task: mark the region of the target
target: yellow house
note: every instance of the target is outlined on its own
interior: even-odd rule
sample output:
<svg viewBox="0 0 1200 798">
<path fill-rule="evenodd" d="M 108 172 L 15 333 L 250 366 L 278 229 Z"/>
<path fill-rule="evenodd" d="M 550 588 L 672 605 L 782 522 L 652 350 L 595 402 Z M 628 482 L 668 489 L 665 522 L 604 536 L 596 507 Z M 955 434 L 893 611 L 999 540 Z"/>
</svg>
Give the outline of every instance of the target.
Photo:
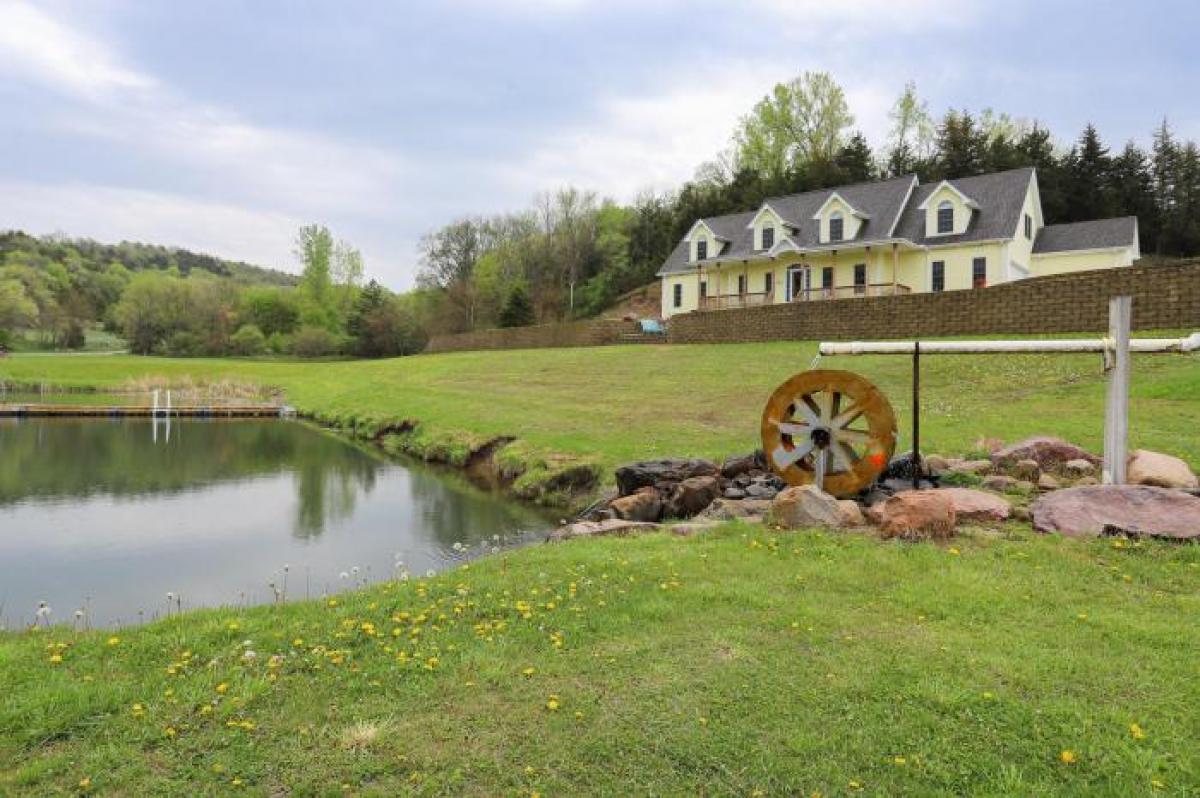
<svg viewBox="0 0 1200 798">
<path fill-rule="evenodd" d="M 1035 169 L 1019 169 L 922 185 L 914 175 L 767 199 L 758 210 L 697 220 L 660 269 L 663 318 L 689 311 L 920 292 L 972 289 L 1030 277 L 1080 270 L 1127 266 L 1140 256 L 1136 216 L 1057 225 L 1044 225 Z"/>
</svg>

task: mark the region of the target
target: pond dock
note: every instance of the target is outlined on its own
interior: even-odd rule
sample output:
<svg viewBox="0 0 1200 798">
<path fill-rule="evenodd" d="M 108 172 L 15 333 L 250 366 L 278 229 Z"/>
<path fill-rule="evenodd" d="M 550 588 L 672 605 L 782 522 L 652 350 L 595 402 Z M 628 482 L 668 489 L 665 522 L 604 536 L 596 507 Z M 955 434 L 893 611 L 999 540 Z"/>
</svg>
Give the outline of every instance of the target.
<svg viewBox="0 0 1200 798">
<path fill-rule="evenodd" d="M 144 417 L 165 418 L 169 417 L 214 418 L 244 418 L 291 417 L 296 414 L 293 407 L 267 404 L 225 405 L 181 405 L 168 407 L 148 405 L 103 405 L 15 403 L 11 404 L 0 404 L 0 417 Z"/>
</svg>

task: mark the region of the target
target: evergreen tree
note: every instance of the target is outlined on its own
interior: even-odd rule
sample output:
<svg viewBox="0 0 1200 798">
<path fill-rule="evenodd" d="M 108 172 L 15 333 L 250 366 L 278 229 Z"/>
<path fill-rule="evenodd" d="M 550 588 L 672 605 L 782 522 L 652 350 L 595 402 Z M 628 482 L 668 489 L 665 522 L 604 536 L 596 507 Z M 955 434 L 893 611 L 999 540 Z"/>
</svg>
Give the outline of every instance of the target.
<svg viewBox="0 0 1200 798">
<path fill-rule="evenodd" d="M 1096 128 L 1089 122 L 1069 158 L 1067 197 L 1071 220 L 1087 220 L 1113 216 L 1114 206 L 1109 190 L 1111 163 L 1108 149 L 1103 146 Z"/>
<path fill-rule="evenodd" d="M 1021 136 L 1016 145 L 1020 163 L 1036 168 L 1039 191 L 1045 219 L 1049 223 L 1065 221 L 1067 213 L 1066 182 L 1063 163 L 1055 154 L 1052 136 L 1048 130 L 1036 123 Z"/>
<path fill-rule="evenodd" d="M 953 179 L 981 174 L 984 170 L 984 154 L 986 146 L 986 137 L 976 124 L 974 119 L 968 111 L 957 112 L 951 109 L 945 115 L 937 133 L 938 168 L 942 178 Z"/>
<path fill-rule="evenodd" d="M 534 310 L 527 291 L 522 285 L 518 284 L 511 289 L 500 312 L 499 319 L 500 326 L 507 328 L 529 326 L 535 322 Z"/>
<path fill-rule="evenodd" d="M 860 132 L 856 132 L 844 146 L 840 149 L 835 158 L 835 164 L 840 178 L 839 182 L 852 183 L 871 181 L 879 176 L 872 150 L 865 136 Z"/>
<path fill-rule="evenodd" d="M 1138 217 L 1140 243 L 1145 251 L 1155 251 L 1161 225 L 1155 201 L 1153 177 L 1147 155 L 1130 140 L 1118 156 L 1112 160 L 1109 176 L 1109 188 L 1116 212 L 1122 215 L 1134 215 Z"/>
</svg>

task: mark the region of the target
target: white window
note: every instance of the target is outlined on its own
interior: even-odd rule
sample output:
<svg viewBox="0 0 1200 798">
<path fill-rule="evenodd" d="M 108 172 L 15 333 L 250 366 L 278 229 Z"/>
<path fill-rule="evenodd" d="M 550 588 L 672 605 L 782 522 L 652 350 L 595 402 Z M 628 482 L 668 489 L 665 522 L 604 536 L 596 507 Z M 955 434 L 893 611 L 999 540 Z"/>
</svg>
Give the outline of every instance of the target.
<svg viewBox="0 0 1200 798">
<path fill-rule="evenodd" d="M 844 224 L 843 217 L 840 211 L 834 211 L 829 218 L 829 241 L 842 241 L 844 233 Z"/>
<path fill-rule="evenodd" d="M 953 232 L 954 226 L 954 213 L 953 204 L 948 200 L 944 200 L 938 205 L 937 214 L 937 234 L 945 234 Z"/>
<path fill-rule="evenodd" d="M 774 227 L 770 225 L 767 225 L 762 228 L 761 235 L 761 249 L 768 250 L 774 245 Z"/>
<path fill-rule="evenodd" d="M 707 258 L 707 240 L 702 240 L 697 241 L 696 248 L 696 253 L 697 260 L 703 260 Z"/>
</svg>

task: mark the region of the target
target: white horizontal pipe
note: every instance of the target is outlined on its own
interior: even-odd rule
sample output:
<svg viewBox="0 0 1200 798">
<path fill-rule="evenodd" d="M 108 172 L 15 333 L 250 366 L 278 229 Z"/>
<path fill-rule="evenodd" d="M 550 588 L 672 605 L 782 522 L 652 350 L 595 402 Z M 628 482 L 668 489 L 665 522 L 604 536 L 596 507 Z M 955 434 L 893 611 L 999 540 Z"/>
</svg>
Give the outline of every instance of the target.
<svg viewBox="0 0 1200 798">
<path fill-rule="evenodd" d="M 821 342 L 818 349 L 820 355 L 912 354 L 918 342 L 921 354 L 1045 353 L 1102 353 L 1114 350 L 1114 342 L 1108 338 L 1094 339 L 955 341 L 921 341 Z M 1200 332 L 1184 338 L 1166 339 L 1130 339 L 1130 351 L 1143 353 L 1174 352 L 1186 353 L 1200 350 Z"/>
</svg>

